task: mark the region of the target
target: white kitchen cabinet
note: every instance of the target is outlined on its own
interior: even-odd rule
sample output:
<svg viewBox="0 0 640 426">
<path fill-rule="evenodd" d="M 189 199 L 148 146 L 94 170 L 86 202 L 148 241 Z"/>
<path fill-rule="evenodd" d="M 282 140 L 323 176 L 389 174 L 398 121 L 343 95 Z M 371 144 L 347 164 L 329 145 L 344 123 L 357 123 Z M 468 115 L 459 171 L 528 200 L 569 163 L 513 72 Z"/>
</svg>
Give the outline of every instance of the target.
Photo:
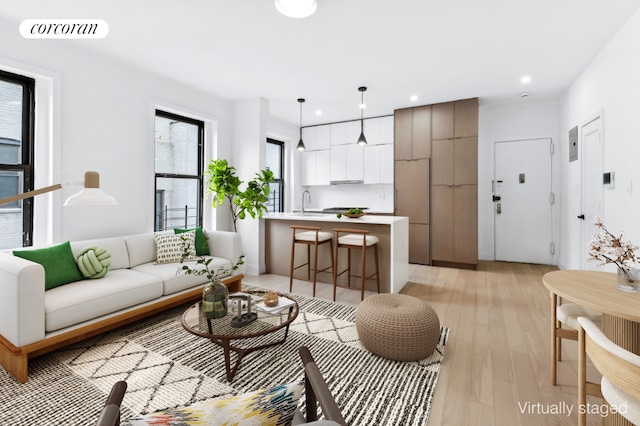
<svg viewBox="0 0 640 426">
<path fill-rule="evenodd" d="M 347 123 L 347 145 L 356 144 L 359 138 L 361 131 L 361 121 L 351 121 Z"/>
<path fill-rule="evenodd" d="M 301 178 L 301 186 L 330 185 L 330 174 L 329 170 L 330 166 L 330 150 L 325 150 L 309 151 L 307 150 L 300 153 L 301 165 L 302 169 L 300 174 Z"/>
<path fill-rule="evenodd" d="M 381 144 L 381 119 L 377 118 L 372 118 L 374 119 L 369 119 L 364 121 L 364 133 L 367 140 L 368 145 L 377 145 Z"/>
<path fill-rule="evenodd" d="M 384 145 L 368 145 L 364 147 L 364 171 L 363 175 L 365 184 L 388 184 L 393 183 L 393 144 L 386 144 Z"/>
<path fill-rule="evenodd" d="M 347 148 L 347 145 L 344 144 L 340 145 L 335 145 L 331 146 L 330 153 L 330 181 L 345 181 L 346 179 Z"/>
<path fill-rule="evenodd" d="M 380 117 L 380 127 L 381 133 L 380 131 L 381 144 L 394 144 L 394 116 Z"/>
<path fill-rule="evenodd" d="M 380 172 L 380 183 L 391 184 L 394 182 L 394 149 L 393 144 L 385 144 L 381 145 L 382 155 L 381 159 Z"/>
<path fill-rule="evenodd" d="M 332 182 L 351 181 L 363 181 L 364 175 L 364 147 L 355 144 L 332 146 L 331 151 L 330 169 L 331 171 L 330 179 Z"/>
<path fill-rule="evenodd" d="M 347 145 L 347 154 L 346 163 L 346 176 L 347 180 L 352 181 L 363 181 L 364 175 L 364 147 L 355 143 Z"/>
<path fill-rule="evenodd" d="M 316 150 L 329 150 L 331 146 L 331 126 L 329 125 L 316 126 L 317 135 L 316 133 Z"/>
<path fill-rule="evenodd" d="M 305 150 L 310 151 L 316 150 L 317 131 L 317 127 L 307 127 L 302 129 L 302 136 L 303 142 L 305 146 Z"/>
<path fill-rule="evenodd" d="M 330 185 L 330 150 L 328 149 L 316 151 L 316 162 L 315 185 Z"/>
<path fill-rule="evenodd" d="M 347 123 L 336 123 L 330 125 L 330 140 L 331 146 L 341 145 L 345 145 L 347 142 Z"/>
</svg>

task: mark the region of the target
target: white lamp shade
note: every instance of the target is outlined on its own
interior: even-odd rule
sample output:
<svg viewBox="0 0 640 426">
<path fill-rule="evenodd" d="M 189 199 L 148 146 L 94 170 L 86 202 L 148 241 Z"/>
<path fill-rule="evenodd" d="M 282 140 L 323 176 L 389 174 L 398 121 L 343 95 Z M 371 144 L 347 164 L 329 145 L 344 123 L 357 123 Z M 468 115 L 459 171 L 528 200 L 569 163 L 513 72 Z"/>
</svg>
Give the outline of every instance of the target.
<svg viewBox="0 0 640 426">
<path fill-rule="evenodd" d="M 85 188 L 76 194 L 71 196 L 65 201 L 64 206 L 94 206 L 117 205 L 115 198 L 107 194 L 99 188 Z"/>
<path fill-rule="evenodd" d="M 317 8 L 317 4 L 315 0 L 275 0 L 275 6 L 278 11 L 282 14 L 289 17 L 296 18 L 303 18 L 311 15 L 315 12 Z"/>
</svg>

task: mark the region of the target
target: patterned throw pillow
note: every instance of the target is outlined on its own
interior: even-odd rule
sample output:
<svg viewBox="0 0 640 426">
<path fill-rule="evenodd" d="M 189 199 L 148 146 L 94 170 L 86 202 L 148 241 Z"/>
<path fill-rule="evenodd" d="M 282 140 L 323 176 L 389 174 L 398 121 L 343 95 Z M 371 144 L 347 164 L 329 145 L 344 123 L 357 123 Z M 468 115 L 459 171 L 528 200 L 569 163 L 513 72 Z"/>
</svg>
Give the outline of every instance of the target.
<svg viewBox="0 0 640 426">
<path fill-rule="evenodd" d="M 163 232 L 155 233 L 154 236 L 157 248 L 157 260 L 153 263 L 158 264 L 162 264 L 180 262 L 183 254 L 185 244 L 189 244 L 190 250 L 190 255 L 183 260 L 195 260 L 195 231 L 191 231 L 186 233 L 178 234 Z M 186 238 L 186 242 L 182 240 Z"/>
<path fill-rule="evenodd" d="M 233 425 L 252 426 L 289 425 L 293 417 L 304 388 L 303 383 L 299 382 L 279 385 L 269 389 L 264 389 L 228 398 L 196 403 L 190 406 L 152 413 L 129 421 L 132 426 L 193 425 L 208 425 L 212 426 Z"/>
</svg>

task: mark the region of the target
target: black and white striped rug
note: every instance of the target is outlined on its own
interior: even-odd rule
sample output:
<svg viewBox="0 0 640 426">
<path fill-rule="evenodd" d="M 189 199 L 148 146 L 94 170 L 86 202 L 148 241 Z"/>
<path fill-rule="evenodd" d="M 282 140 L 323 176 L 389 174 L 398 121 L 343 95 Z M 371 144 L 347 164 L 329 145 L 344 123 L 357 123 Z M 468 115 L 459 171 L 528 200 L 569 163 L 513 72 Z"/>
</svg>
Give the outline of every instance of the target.
<svg viewBox="0 0 640 426">
<path fill-rule="evenodd" d="M 174 309 L 29 361 L 29 382 L 19 385 L 4 370 L 0 369 L 0 425 L 90 425 L 94 423 L 113 383 L 119 380 L 127 380 L 128 388 L 122 407 L 123 420 L 142 414 L 213 398 L 228 396 L 301 379 L 303 374 L 297 348 L 303 345 L 308 345 L 349 425 L 426 425 L 449 330 L 442 326 L 440 341 L 434 353 L 430 358 L 417 362 L 394 362 L 371 354 L 360 344 L 355 328 L 355 308 L 325 301 L 292 295 L 300 305 L 300 314 L 291 327 L 285 344 L 247 354 L 233 383 L 227 383 L 221 349 L 206 340 L 187 333 L 180 324 L 180 317 L 186 306 Z"/>
</svg>

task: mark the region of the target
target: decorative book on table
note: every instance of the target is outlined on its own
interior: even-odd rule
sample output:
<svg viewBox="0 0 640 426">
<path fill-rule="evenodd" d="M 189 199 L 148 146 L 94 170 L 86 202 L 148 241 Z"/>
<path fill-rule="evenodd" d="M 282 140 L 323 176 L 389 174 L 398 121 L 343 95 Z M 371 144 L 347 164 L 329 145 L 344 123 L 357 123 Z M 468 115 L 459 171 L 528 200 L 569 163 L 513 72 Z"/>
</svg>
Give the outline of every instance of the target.
<svg viewBox="0 0 640 426">
<path fill-rule="evenodd" d="M 258 310 L 270 314 L 277 314 L 284 309 L 289 307 L 295 304 L 295 301 L 284 297 L 279 297 L 278 304 L 274 306 L 270 307 L 265 305 L 263 300 L 259 302 L 255 305 Z"/>
</svg>

